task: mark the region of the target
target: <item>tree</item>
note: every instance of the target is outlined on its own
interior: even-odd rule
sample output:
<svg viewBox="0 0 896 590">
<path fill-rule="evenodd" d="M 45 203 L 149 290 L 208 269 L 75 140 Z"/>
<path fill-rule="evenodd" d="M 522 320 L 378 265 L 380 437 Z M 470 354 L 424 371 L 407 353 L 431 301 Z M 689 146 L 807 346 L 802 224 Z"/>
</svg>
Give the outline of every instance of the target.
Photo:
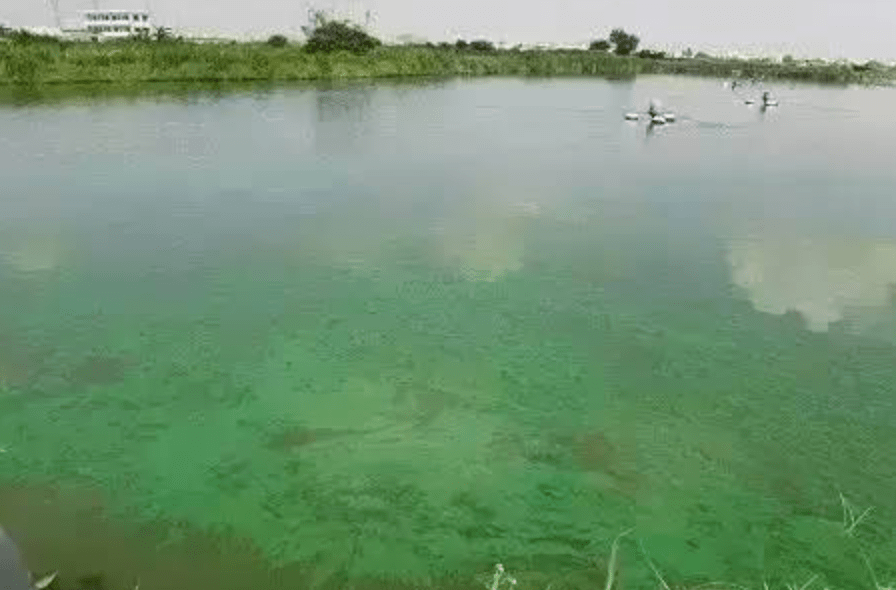
<svg viewBox="0 0 896 590">
<path fill-rule="evenodd" d="M 267 39 L 267 44 L 273 47 L 283 47 L 288 45 L 288 39 L 284 35 L 280 34 L 274 34 Z"/>
<path fill-rule="evenodd" d="M 163 26 L 155 27 L 154 37 L 156 41 L 164 41 L 171 40 L 173 36 L 171 29 Z"/>
<path fill-rule="evenodd" d="M 609 36 L 609 41 L 615 45 L 615 53 L 619 55 L 630 55 L 637 47 L 640 40 L 636 35 L 626 33 L 622 28 L 617 28 L 612 30 Z"/>
<path fill-rule="evenodd" d="M 467 49 L 468 45 L 466 41 L 462 39 L 458 39 L 455 44 L 455 48 L 459 50 L 463 50 Z"/>
<path fill-rule="evenodd" d="M 637 57 L 645 59 L 662 59 L 666 57 L 666 53 L 661 51 L 655 51 L 644 49 L 637 52 Z"/>
<path fill-rule="evenodd" d="M 310 17 L 310 24 L 301 28 L 308 38 L 304 49 L 311 53 L 321 52 L 328 53 L 343 50 L 358 54 L 369 52 L 382 44 L 380 40 L 368 34 L 358 26 L 345 21 L 330 20 L 322 11 L 313 11 Z"/>
<path fill-rule="evenodd" d="M 589 46 L 589 50 L 600 51 L 606 51 L 610 50 L 611 46 L 610 42 L 604 39 L 599 39 L 601 40 L 596 40 L 592 42 Z"/>
<path fill-rule="evenodd" d="M 686 49 L 685 49 L 682 55 L 685 58 L 692 58 L 693 56 L 693 52 L 691 48 L 690 47 Z"/>
<path fill-rule="evenodd" d="M 496 50 L 494 44 L 489 41 L 485 40 L 474 40 L 469 43 L 469 48 L 472 50 L 482 52 L 491 52 Z"/>
</svg>

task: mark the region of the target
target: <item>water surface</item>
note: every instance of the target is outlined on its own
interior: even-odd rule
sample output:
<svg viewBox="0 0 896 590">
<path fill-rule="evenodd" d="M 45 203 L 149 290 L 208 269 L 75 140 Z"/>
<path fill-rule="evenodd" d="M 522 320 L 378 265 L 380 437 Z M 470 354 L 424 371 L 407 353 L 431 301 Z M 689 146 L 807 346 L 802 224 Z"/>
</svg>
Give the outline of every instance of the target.
<svg viewBox="0 0 896 590">
<path fill-rule="evenodd" d="M 0 107 L 0 454 L 0 521 L 19 539 L 35 570 L 62 569 L 63 581 L 104 573 L 108 587 L 217 588 L 476 587 L 499 561 L 527 588 L 601 586 L 613 537 L 634 526 L 621 548 L 620 576 L 627 588 L 654 587 L 645 551 L 672 585 L 724 580 L 759 587 L 762 582 L 801 583 L 814 573 L 838 589 L 870 584 L 863 551 L 882 580 L 893 572 L 896 468 L 896 173 L 892 163 L 894 90 L 771 86 L 782 106 L 762 111 L 713 80 L 643 76 L 636 81 L 495 79 L 295 88 L 35 102 Z M 657 96 L 679 115 L 676 124 L 652 128 L 622 120 L 625 112 L 642 108 Z M 861 510 L 875 509 L 849 536 L 844 533 L 840 491 Z"/>
</svg>

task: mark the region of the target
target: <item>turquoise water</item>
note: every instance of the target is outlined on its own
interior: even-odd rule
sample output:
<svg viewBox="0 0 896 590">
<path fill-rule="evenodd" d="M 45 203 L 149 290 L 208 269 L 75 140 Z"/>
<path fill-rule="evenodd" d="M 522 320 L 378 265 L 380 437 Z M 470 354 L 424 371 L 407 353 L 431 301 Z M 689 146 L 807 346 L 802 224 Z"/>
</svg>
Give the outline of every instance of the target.
<svg viewBox="0 0 896 590">
<path fill-rule="evenodd" d="M 818 580 L 836 588 L 873 587 L 864 555 L 882 584 L 896 575 L 896 171 L 892 164 L 894 90 L 774 86 L 782 106 L 762 112 L 716 81 L 648 76 L 635 81 L 498 79 L 244 91 L 26 102 L 0 108 L 0 484 L 0 521 L 19 540 L 34 570 L 60 569 L 63 582 L 101 573 L 113 588 L 235 588 L 485 587 L 498 561 L 527 589 L 603 587 L 612 539 L 634 526 L 620 544 L 618 575 L 625 588 L 656 588 L 646 554 L 673 587 L 725 580 L 753 587 Z M 679 115 L 675 124 L 651 129 L 622 119 L 657 96 Z M 840 493 L 868 516 L 846 535 Z"/>
</svg>

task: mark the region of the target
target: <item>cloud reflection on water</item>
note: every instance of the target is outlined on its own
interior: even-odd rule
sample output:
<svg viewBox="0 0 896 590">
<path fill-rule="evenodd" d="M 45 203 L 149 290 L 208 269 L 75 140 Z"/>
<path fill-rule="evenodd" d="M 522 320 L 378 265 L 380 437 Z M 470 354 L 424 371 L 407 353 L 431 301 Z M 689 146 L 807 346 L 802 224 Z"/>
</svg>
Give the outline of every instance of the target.
<svg viewBox="0 0 896 590">
<path fill-rule="evenodd" d="M 65 256 L 65 246 L 58 232 L 44 232 L 25 236 L 18 240 L 5 240 L 0 245 L 0 264 L 11 268 L 14 272 L 26 275 L 31 275 L 53 271 L 62 263 Z"/>
<path fill-rule="evenodd" d="M 896 241 L 817 234 L 799 234 L 798 230 L 790 231 L 761 230 L 730 240 L 727 255 L 733 283 L 745 290 L 754 306 L 761 311 L 780 315 L 792 310 L 801 313 L 811 331 L 826 332 L 834 322 L 844 322 L 850 330 L 860 330 L 891 317 L 896 307 Z"/>
</svg>

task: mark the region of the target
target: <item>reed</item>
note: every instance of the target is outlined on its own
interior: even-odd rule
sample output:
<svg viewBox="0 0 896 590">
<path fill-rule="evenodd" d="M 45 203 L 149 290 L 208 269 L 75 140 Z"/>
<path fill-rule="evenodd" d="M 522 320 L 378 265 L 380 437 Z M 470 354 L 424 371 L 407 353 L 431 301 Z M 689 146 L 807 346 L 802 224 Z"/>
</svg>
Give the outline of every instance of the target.
<svg viewBox="0 0 896 590">
<path fill-rule="evenodd" d="M 623 78 L 646 74 L 679 74 L 721 77 L 736 76 L 764 80 L 789 80 L 849 84 L 891 84 L 896 78 L 896 68 L 883 66 L 836 64 L 811 65 L 728 59 L 651 59 L 585 50 L 501 50 L 479 51 L 448 46 L 382 46 L 362 55 L 345 51 L 330 53 L 310 53 L 301 45 L 254 42 L 203 43 L 174 40 L 160 42 L 138 39 L 99 43 L 62 41 L 45 38 L 0 41 L 0 85 L 34 86 L 60 84 L 101 83 L 137 84 L 153 82 L 207 82 L 274 81 L 428 76 L 592 76 L 610 78 Z"/>
</svg>

